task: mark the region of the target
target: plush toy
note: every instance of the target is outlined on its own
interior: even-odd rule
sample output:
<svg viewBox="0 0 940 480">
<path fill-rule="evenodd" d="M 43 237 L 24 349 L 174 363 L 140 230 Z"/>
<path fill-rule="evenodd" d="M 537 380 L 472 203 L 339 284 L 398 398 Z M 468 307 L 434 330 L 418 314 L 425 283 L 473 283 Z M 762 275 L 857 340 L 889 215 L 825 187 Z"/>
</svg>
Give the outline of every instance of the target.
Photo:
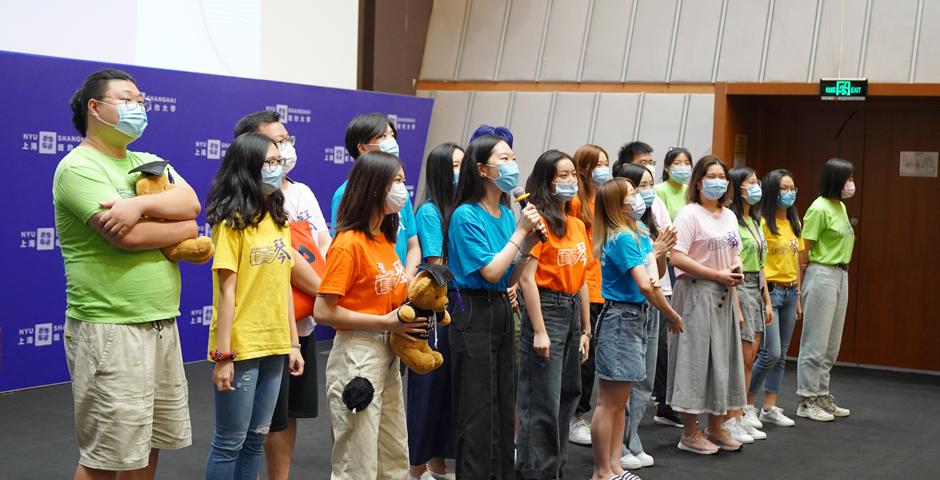
<svg viewBox="0 0 940 480">
<path fill-rule="evenodd" d="M 129 173 L 139 172 L 142 178 L 136 182 L 136 195 L 144 195 L 160 193 L 175 187 L 171 173 L 167 170 L 168 162 L 162 161 L 155 161 L 135 167 Z M 211 238 L 203 236 L 185 240 L 175 245 L 168 246 L 161 249 L 166 258 L 174 262 L 186 261 L 196 264 L 206 263 L 213 256 L 214 248 Z M 163 221 L 159 219 L 151 219 L 158 221 Z"/>
<path fill-rule="evenodd" d="M 448 303 L 447 292 L 447 282 L 455 278 L 446 266 L 423 263 L 419 266 L 417 275 L 408 287 L 408 301 L 398 309 L 399 320 L 403 322 L 415 322 L 417 318 L 427 318 L 428 324 L 426 331 L 416 336 L 417 341 L 410 341 L 393 334 L 389 340 L 392 351 L 413 371 L 420 374 L 429 372 L 441 366 L 443 362 L 442 355 L 430 348 L 428 341 L 437 324 L 446 325 L 450 324 L 450 316 L 446 309 Z"/>
</svg>

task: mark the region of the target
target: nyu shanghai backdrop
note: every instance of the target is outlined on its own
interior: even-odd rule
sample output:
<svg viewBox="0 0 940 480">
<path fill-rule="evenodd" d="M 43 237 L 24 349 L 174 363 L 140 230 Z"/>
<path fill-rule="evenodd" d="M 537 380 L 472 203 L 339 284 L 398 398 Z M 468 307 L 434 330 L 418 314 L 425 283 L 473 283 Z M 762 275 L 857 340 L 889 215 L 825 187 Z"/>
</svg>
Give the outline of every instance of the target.
<svg viewBox="0 0 940 480">
<path fill-rule="evenodd" d="M 403 160 L 413 196 L 419 175 L 431 112 L 432 100 L 412 97 L 100 63 L 0 52 L 0 91 L 4 92 L 5 113 L 0 118 L 0 170 L 7 183 L 7 205 L 0 246 L 3 270 L 2 309 L 0 316 L 0 392 L 68 381 L 62 334 L 65 308 L 65 277 L 55 229 L 51 191 L 53 174 L 60 159 L 82 141 L 71 124 L 70 97 L 90 72 L 107 67 L 122 68 L 136 78 L 139 88 L 153 101 L 146 132 L 130 149 L 154 153 L 170 162 L 194 187 L 203 203 L 213 176 L 230 142 L 236 121 L 246 113 L 261 110 L 277 110 L 290 133 L 297 137 L 298 163 L 290 176 L 311 186 L 328 221 L 330 200 L 337 186 L 344 180 L 353 162 L 343 146 L 344 129 L 354 114 L 383 111 L 396 121 Z M 210 265 L 181 264 L 182 288 L 179 323 L 185 362 L 205 358 L 212 299 Z M 200 216 L 200 234 L 211 234 L 204 218 Z M 331 332 L 320 328 L 317 336 L 327 336 Z"/>
</svg>

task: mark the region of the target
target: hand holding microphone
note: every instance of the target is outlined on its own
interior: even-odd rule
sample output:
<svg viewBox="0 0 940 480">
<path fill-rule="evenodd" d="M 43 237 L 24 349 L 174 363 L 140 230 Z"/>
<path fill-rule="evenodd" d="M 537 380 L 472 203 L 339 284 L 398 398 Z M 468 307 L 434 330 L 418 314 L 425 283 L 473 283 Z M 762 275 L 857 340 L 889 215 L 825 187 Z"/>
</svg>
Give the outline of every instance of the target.
<svg viewBox="0 0 940 480">
<path fill-rule="evenodd" d="M 535 233 L 540 241 L 544 243 L 548 240 L 544 230 L 541 217 L 534 205 L 530 205 L 527 201 L 529 194 L 524 191 L 522 187 L 516 187 L 511 194 L 513 198 L 522 208 L 522 213 L 519 224 L 528 232 L 535 229 Z"/>
</svg>

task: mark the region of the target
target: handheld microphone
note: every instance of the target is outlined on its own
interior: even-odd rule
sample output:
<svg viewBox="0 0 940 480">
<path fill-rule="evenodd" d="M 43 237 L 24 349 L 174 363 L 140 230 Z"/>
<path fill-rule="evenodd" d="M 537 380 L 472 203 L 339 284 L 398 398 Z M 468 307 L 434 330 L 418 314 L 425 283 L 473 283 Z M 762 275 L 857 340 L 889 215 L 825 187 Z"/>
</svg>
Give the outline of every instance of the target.
<svg viewBox="0 0 940 480">
<path fill-rule="evenodd" d="M 531 194 L 526 193 L 523 188 L 517 186 L 511 193 L 514 200 L 524 209 L 528 204 L 527 199 Z M 545 233 L 540 229 L 539 230 L 540 225 L 535 226 L 535 232 L 538 238 L 542 243 L 547 242 L 548 239 Z"/>
</svg>

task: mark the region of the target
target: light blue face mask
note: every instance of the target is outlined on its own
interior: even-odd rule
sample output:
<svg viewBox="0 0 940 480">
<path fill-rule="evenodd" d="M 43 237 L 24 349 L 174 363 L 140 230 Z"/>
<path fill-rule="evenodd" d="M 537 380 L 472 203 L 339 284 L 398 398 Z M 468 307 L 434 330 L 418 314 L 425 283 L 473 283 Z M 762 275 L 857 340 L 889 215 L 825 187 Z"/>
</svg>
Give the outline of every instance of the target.
<svg viewBox="0 0 940 480">
<path fill-rule="evenodd" d="M 643 199 L 646 206 L 648 208 L 652 206 L 655 196 L 655 191 L 651 188 L 644 189 L 638 190 L 641 198 Z"/>
<path fill-rule="evenodd" d="M 400 149 L 396 139 L 393 136 L 379 143 L 378 146 L 380 151 L 391 154 L 397 157 L 401 156 L 400 155 Z"/>
<path fill-rule="evenodd" d="M 283 181 L 284 175 L 283 167 L 279 165 L 273 168 L 267 167 L 263 167 L 261 171 L 262 183 L 262 189 L 263 193 L 268 195 L 279 189 Z"/>
<path fill-rule="evenodd" d="M 455 188 L 457 186 L 459 182 L 459 178 L 460 174 L 459 170 L 455 170 L 453 174 L 453 184 Z"/>
<path fill-rule="evenodd" d="M 143 133 L 148 124 L 148 120 L 145 108 L 142 105 L 135 103 L 133 107 L 128 107 L 126 102 L 116 104 L 112 104 L 101 100 L 100 102 L 116 108 L 119 116 L 116 124 L 112 124 L 103 120 L 97 114 L 96 116 L 101 122 L 111 126 L 135 140 L 139 138 Z"/>
<path fill-rule="evenodd" d="M 745 200 L 751 205 L 755 205 L 761 200 L 762 196 L 762 190 L 760 184 L 752 184 L 747 187 L 745 196 Z"/>
<path fill-rule="evenodd" d="M 567 201 L 572 200 L 577 195 L 578 191 L 578 183 L 554 183 L 555 190 L 553 194 L 555 198 L 560 200 Z"/>
<path fill-rule="evenodd" d="M 508 161 L 497 166 L 499 174 L 498 178 L 492 180 L 501 191 L 507 193 L 511 193 L 513 189 L 517 186 L 519 174 L 519 170 L 517 162 L 513 161 Z"/>
<path fill-rule="evenodd" d="M 610 167 L 596 167 L 592 172 L 592 183 L 597 186 L 601 185 L 607 181 L 612 179 Z"/>
<path fill-rule="evenodd" d="M 785 192 L 781 191 L 778 198 L 777 202 L 777 206 L 781 208 L 787 209 L 791 207 L 795 202 L 797 196 L 797 192 L 791 191 L 787 191 Z"/>
<path fill-rule="evenodd" d="M 727 190 L 728 182 L 727 180 L 717 179 L 705 179 L 703 182 L 702 192 L 706 198 L 713 200 L 718 200 L 724 195 Z"/>
<path fill-rule="evenodd" d="M 634 195 L 631 201 L 631 205 L 632 209 L 626 213 L 636 220 L 640 220 L 645 213 L 647 209 L 645 201 L 641 195 Z"/>
<path fill-rule="evenodd" d="M 683 166 L 675 166 L 669 168 L 669 175 L 672 180 L 676 182 L 681 184 L 686 182 L 691 176 L 692 171 L 691 167 Z"/>
</svg>

